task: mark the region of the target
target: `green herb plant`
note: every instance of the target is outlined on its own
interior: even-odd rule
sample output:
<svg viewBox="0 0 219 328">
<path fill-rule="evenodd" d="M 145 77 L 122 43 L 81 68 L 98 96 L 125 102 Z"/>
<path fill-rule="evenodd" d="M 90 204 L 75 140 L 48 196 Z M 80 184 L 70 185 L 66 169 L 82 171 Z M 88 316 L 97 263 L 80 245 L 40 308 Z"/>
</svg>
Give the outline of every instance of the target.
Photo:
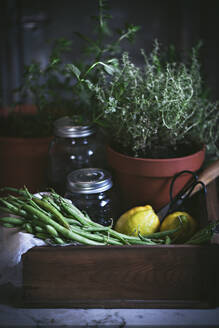
<svg viewBox="0 0 219 328">
<path fill-rule="evenodd" d="M 64 38 L 60 38 L 55 40 L 54 41 L 48 61 L 47 65 L 44 67 L 38 62 L 34 61 L 29 65 L 26 66 L 24 71 L 23 78 L 23 82 L 20 88 L 16 90 L 19 94 L 22 100 L 26 97 L 30 96 L 37 107 L 39 112 L 44 111 L 48 107 L 54 106 L 60 111 L 65 104 L 66 99 L 63 95 L 63 91 L 66 92 L 71 90 L 70 84 L 70 80 L 66 71 L 63 61 L 64 54 L 71 51 L 71 41 Z"/>
<path fill-rule="evenodd" d="M 110 14 L 109 2 L 105 0 L 98 0 L 98 15 L 91 17 L 94 22 L 91 37 L 78 32 L 76 34 L 84 43 L 80 57 L 82 60 L 73 64 L 67 64 L 66 66 L 72 78 L 77 78 L 73 88 L 73 95 L 77 100 L 77 104 L 80 109 L 80 114 L 87 119 L 92 120 L 96 114 L 96 102 L 92 91 L 84 83 L 80 83 L 86 78 L 93 83 L 97 83 L 99 74 L 103 68 L 108 74 L 112 74 L 117 59 L 122 51 L 122 44 L 127 40 L 130 44 L 136 39 L 136 34 L 140 27 L 135 25 L 126 23 L 122 28 L 113 28 L 109 25 L 112 18 Z"/>
<path fill-rule="evenodd" d="M 206 94 L 201 72 L 200 62 L 198 57 L 200 45 L 193 47 L 191 55 L 187 63 L 172 61 L 168 61 L 162 52 L 159 42 L 155 40 L 153 49 L 148 56 L 142 49 L 142 55 L 145 63 L 141 66 L 132 62 L 128 53 L 124 52 L 120 61 L 111 61 L 111 76 L 103 70 L 99 73 L 98 83 L 93 83 L 88 79 L 79 78 L 93 93 L 97 103 L 97 109 L 94 121 L 104 126 L 112 140 L 112 145 L 116 150 L 128 155 L 136 157 L 159 158 L 185 156 L 199 149 L 205 144 L 209 153 L 219 154 L 219 148 L 218 144 L 219 136 L 218 124 L 219 120 L 219 113 L 218 102 L 212 102 Z"/>
<path fill-rule="evenodd" d="M 72 83 L 63 61 L 64 55 L 71 50 L 71 41 L 64 38 L 54 40 L 46 66 L 43 68 L 41 63 L 33 60 L 30 65 L 26 65 L 24 71 L 21 84 L 17 89 L 12 91 L 17 95 L 19 100 L 11 107 L 8 116 L 1 120 L 0 126 L 1 130 L 1 135 L 17 137 L 30 137 L 51 136 L 53 127 L 52 124 L 55 119 L 73 112 L 74 104 L 73 98 L 69 96 L 72 89 Z M 36 108 L 36 113 L 27 113 L 23 114 L 21 109 L 23 104 L 33 104 Z"/>
<path fill-rule="evenodd" d="M 109 1 L 105 0 L 98 0 L 98 15 L 90 17 L 94 21 L 93 30 L 93 37 L 89 37 L 79 32 L 76 32 L 76 35 L 80 37 L 85 43 L 82 52 L 86 57 L 86 61 L 85 61 L 80 64 L 88 66 L 92 62 L 96 62 L 116 55 L 120 54 L 122 50 L 121 45 L 122 41 L 127 40 L 131 42 L 135 41 L 136 33 L 140 28 L 140 26 L 136 26 L 132 24 L 125 23 L 122 28 L 118 28 L 112 29 L 109 22 L 112 20 L 112 16 L 110 14 Z"/>
<path fill-rule="evenodd" d="M 112 30 L 109 26 L 109 20 L 112 19 L 109 13 L 108 1 L 104 0 L 98 0 L 98 15 L 93 17 L 94 24 L 92 37 L 76 32 L 77 36 L 84 41 L 84 46 L 79 57 L 82 59 L 78 63 L 75 59 L 75 64 L 67 65 L 65 63 L 64 56 L 67 52 L 72 54 L 72 41 L 62 38 L 55 40 L 47 63 L 45 67 L 39 62 L 33 61 L 25 67 L 22 83 L 20 87 L 14 90 L 18 95 L 19 101 L 16 105 L 16 111 L 13 107 L 7 118 L 1 120 L 0 125 L 1 135 L 8 136 L 29 137 L 48 136 L 52 134 L 54 120 L 63 116 L 80 117 L 80 121 L 87 121 L 95 117 L 95 103 L 93 93 L 84 83 L 77 83 L 82 77 L 88 76 L 92 83 L 97 83 L 99 72 L 103 67 L 109 73 L 112 69 L 112 63 L 110 59 L 121 52 L 121 44 L 124 40 L 133 41 L 136 33 L 140 28 L 131 24 L 127 24 L 121 29 Z M 19 106 L 26 103 L 30 103 L 35 105 L 37 109 L 37 115 L 22 115 L 19 111 Z M 92 68 L 92 63 L 95 63 Z"/>
</svg>

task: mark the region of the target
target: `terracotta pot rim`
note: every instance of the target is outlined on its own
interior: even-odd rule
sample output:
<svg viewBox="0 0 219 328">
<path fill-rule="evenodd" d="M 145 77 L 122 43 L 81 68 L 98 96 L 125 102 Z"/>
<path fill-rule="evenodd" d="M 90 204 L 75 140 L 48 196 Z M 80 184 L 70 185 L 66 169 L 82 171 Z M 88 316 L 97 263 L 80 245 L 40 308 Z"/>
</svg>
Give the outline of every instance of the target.
<svg viewBox="0 0 219 328">
<path fill-rule="evenodd" d="M 126 159 L 130 161 L 144 162 L 146 161 L 152 164 L 153 163 L 164 162 L 162 163 L 173 162 L 182 161 L 183 159 L 187 160 L 191 158 L 194 158 L 194 156 L 198 156 L 202 153 L 206 151 L 206 145 L 203 145 L 201 149 L 192 153 L 189 155 L 179 157 L 165 158 L 142 158 L 134 157 L 120 153 L 116 151 L 109 145 L 108 144 L 107 149 L 108 151 L 125 160 Z"/>
<path fill-rule="evenodd" d="M 114 169 L 124 174 L 139 176 L 150 176 L 155 178 L 162 177 L 169 177 L 173 176 L 178 172 L 186 170 L 195 171 L 199 170 L 204 161 L 205 155 L 205 151 L 206 147 L 204 145 L 202 149 L 190 155 L 182 157 L 163 159 L 141 158 L 137 158 L 124 155 L 115 151 L 109 147 L 107 149 L 107 156 L 109 165 Z"/>
<path fill-rule="evenodd" d="M 18 104 L 14 106 L 10 106 L 0 107 L 0 116 L 3 117 L 7 118 L 10 113 L 22 114 L 27 115 L 25 114 L 29 114 L 33 115 L 37 113 L 37 106 L 33 104 Z"/>
</svg>

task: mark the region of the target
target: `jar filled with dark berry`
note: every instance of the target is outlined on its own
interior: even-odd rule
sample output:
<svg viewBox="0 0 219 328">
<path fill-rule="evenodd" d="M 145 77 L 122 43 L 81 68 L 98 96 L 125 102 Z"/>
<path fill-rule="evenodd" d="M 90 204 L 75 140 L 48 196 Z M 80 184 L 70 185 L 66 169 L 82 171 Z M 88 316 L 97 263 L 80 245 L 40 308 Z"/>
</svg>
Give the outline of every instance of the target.
<svg viewBox="0 0 219 328">
<path fill-rule="evenodd" d="M 63 117 L 55 122 L 54 127 L 54 138 L 51 143 L 49 148 L 48 169 L 48 176 L 49 186 L 55 189 L 59 194 L 63 195 L 65 190 L 67 175 L 71 172 L 80 168 L 97 167 L 106 167 L 105 154 L 105 147 L 104 140 L 95 126 L 87 124 L 76 124 L 73 120 L 68 117 Z"/>
<path fill-rule="evenodd" d="M 114 225 L 119 215 L 119 208 L 118 193 L 115 188 L 111 175 L 107 170 L 96 168 L 86 168 L 84 169 L 80 169 L 72 172 L 68 175 L 65 196 L 66 198 L 71 200 L 74 205 L 81 210 L 87 213 L 92 220 L 105 226 Z"/>
</svg>

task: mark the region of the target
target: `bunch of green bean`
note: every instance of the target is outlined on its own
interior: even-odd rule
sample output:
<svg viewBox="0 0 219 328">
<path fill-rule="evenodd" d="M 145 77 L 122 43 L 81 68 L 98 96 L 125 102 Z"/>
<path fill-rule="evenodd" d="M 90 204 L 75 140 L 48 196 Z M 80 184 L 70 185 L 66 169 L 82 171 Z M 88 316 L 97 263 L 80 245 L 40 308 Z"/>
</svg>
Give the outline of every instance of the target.
<svg viewBox="0 0 219 328">
<path fill-rule="evenodd" d="M 50 244 L 73 244 L 75 243 L 91 245 L 108 245 L 141 244 L 146 245 L 169 244 L 174 243 L 170 236 L 175 233 L 177 229 L 162 232 L 158 232 L 145 236 L 132 237 L 116 232 L 111 226 L 105 227 L 93 221 L 70 202 L 60 196 L 53 191 L 47 194 L 42 194 L 40 199 L 29 192 L 26 188 L 22 189 L 6 188 L 9 191 L 16 192 L 18 196 L 9 195 L 5 197 L 0 198 L 0 210 L 5 213 L 14 215 L 12 216 L 5 216 L 0 218 L 0 223 L 5 227 L 9 228 L 16 227 L 29 233 L 33 234 L 37 237 L 44 240 Z M 186 244 L 202 244 L 210 241 L 214 232 L 215 228 L 219 223 L 219 220 L 208 224 L 205 228 L 200 230 L 187 241 Z"/>
<path fill-rule="evenodd" d="M 219 224 L 219 220 L 217 220 L 212 222 L 211 222 L 205 227 L 197 231 L 189 240 L 184 243 L 187 244 L 194 244 L 192 245 L 198 244 L 196 245 L 204 244 L 210 241 L 214 233 L 216 228 Z"/>
<path fill-rule="evenodd" d="M 3 226 L 8 228 L 17 227 L 24 231 L 32 234 L 50 244 L 75 244 L 98 245 L 131 245 L 136 244 L 149 245 L 166 244 L 170 241 L 169 237 L 175 230 L 164 233 L 157 233 L 142 237 L 142 236 L 135 237 L 122 234 L 114 230 L 112 226 L 106 227 L 95 222 L 70 202 L 53 191 L 41 194 L 41 198 L 37 197 L 29 192 L 27 188 L 22 189 L 8 188 L 3 189 L 12 192 L 8 196 L 0 198 L 0 211 L 14 216 L 5 216 L 0 218 L 0 221 Z"/>
</svg>

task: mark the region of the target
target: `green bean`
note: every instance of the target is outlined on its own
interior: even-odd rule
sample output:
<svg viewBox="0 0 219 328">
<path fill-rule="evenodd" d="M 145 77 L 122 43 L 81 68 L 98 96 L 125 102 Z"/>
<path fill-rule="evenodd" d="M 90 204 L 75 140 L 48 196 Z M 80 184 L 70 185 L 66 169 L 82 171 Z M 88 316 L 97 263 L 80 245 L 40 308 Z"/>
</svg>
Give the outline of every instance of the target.
<svg viewBox="0 0 219 328">
<path fill-rule="evenodd" d="M 38 198 L 31 194 L 25 186 L 24 185 L 24 189 L 20 189 L 12 188 L 8 187 L 7 189 L 11 190 L 18 193 L 20 195 L 24 196 L 24 200 L 29 202 L 29 204 L 36 208 L 40 210 L 45 214 L 51 216 L 51 215 L 50 211 L 49 213 L 45 211 L 44 210 L 44 209 L 40 207 L 37 203 L 33 201 L 33 196 L 35 199 L 39 199 Z M 22 200 L 20 200 L 20 204 L 22 205 Z M 19 201 L 18 198 L 17 200 Z"/>
<path fill-rule="evenodd" d="M 58 237 L 53 237 L 54 240 L 56 244 L 61 244 L 59 245 L 63 244 L 67 244 L 66 243 L 62 238 Z"/>
<path fill-rule="evenodd" d="M 0 200 L 8 209 L 9 210 L 11 211 L 9 212 L 17 215 L 26 216 L 25 210 L 24 212 L 22 209 L 21 209 L 17 207 L 8 201 L 2 198 Z"/>
<path fill-rule="evenodd" d="M 177 228 L 169 230 L 157 232 L 149 234 L 146 234 L 142 235 L 143 237 L 150 238 L 154 239 L 159 238 L 165 237 L 175 233 L 176 232 L 182 228 L 179 225 Z"/>
<path fill-rule="evenodd" d="M 23 204 L 24 208 L 30 213 L 34 214 L 43 222 L 47 224 L 51 225 L 60 233 L 68 239 L 74 240 L 85 244 L 92 245 L 102 245 L 105 243 L 100 243 L 89 239 L 79 235 L 67 229 L 55 221 L 53 220 L 48 216 L 47 216 L 43 213 L 37 209 L 28 204 Z"/>
<path fill-rule="evenodd" d="M 17 211 L 18 211 L 18 210 L 22 212 L 20 213 L 24 215 L 23 216 L 27 215 L 27 211 L 26 213 L 25 211 L 21 209 L 21 207 L 23 203 L 23 201 L 16 199 L 18 200 L 12 199 L 9 198 L 11 197 L 8 197 L 7 202 L 10 203 L 11 206 L 14 206 L 14 210 Z"/>
<path fill-rule="evenodd" d="M 32 221 L 32 224 L 35 231 L 41 233 L 41 232 L 44 233 L 51 235 L 52 237 L 57 236 L 58 238 L 58 233 L 51 225 L 45 224 L 45 223 L 41 221 L 37 218 L 37 225 L 35 225 L 35 220 Z"/>
<path fill-rule="evenodd" d="M 30 205 L 34 207 L 42 212 L 46 215 L 49 215 L 47 216 L 52 217 L 52 214 L 49 212 L 45 210 L 41 207 L 34 201 L 33 200 L 33 199 L 29 199 L 28 201 Z M 36 197 L 35 197 L 34 199 L 39 199 Z"/>
<path fill-rule="evenodd" d="M 45 232 L 45 228 L 44 230 L 41 226 L 37 225 L 33 227 L 35 228 L 33 229 L 37 232 L 41 232 L 39 233 L 44 232 Z"/>
<path fill-rule="evenodd" d="M 69 218 L 65 217 L 65 220 L 69 223 L 70 227 L 72 225 L 76 225 L 82 227 L 83 226 L 78 220 L 71 218 Z"/>
<path fill-rule="evenodd" d="M 31 194 L 26 186 L 24 186 L 24 190 L 23 188 L 25 194 L 26 194 L 27 199 L 28 198 L 32 198 L 32 194 Z"/>
<path fill-rule="evenodd" d="M 0 206 L 0 209 L 1 213 L 6 213 L 10 214 L 11 213 L 10 210 L 6 207 Z"/>
<path fill-rule="evenodd" d="M 31 219 L 30 215 L 23 209 L 22 210 L 22 206 L 25 200 L 22 200 L 17 198 L 13 196 L 9 196 L 8 198 L 8 202 L 15 207 L 13 209 L 14 214 L 25 217 L 26 218 Z"/>
<path fill-rule="evenodd" d="M 1 189 L 4 190 L 12 191 L 20 195 L 21 196 L 23 196 L 25 200 L 29 200 L 29 201 L 32 206 L 36 206 L 37 208 L 37 205 L 32 202 L 32 195 L 28 190 L 25 185 L 24 188 L 25 189 L 19 189 L 11 187 L 5 187 Z M 18 201 L 19 201 L 18 197 L 17 200 Z M 13 195 L 8 196 L 10 197 Z"/>
<path fill-rule="evenodd" d="M 55 196 L 55 200 L 58 200 L 58 203 L 55 202 L 54 199 L 47 195 L 46 196 L 42 198 L 46 200 L 50 203 L 50 204 L 54 206 L 60 213 L 62 210 L 60 206 L 60 200 L 56 197 Z M 70 217 L 72 218 L 67 217 L 62 214 L 63 218 L 66 220 L 69 225 L 76 225 L 74 224 L 78 225 L 82 226 L 82 225 L 77 219 Z M 58 196 L 59 198 L 62 196 Z M 68 214 L 67 212 L 66 214 Z"/>
<path fill-rule="evenodd" d="M 213 235 L 214 231 L 214 230 L 219 223 L 219 220 L 213 222 L 211 222 L 205 227 L 197 231 L 189 240 L 184 243 L 186 244 L 201 244 L 210 241 Z"/>
<path fill-rule="evenodd" d="M 22 189 L 20 189 L 12 187 L 4 187 L 0 189 L 0 191 L 10 191 L 18 194 L 21 195 L 25 196 L 26 194 L 24 190 Z"/>
<path fill-rule="evenodd" d="M 17 226 L 13 225 L 15 224 L 7 223 L 3 223 L 2 226 L 8 228 L 17 228 Z"/>
<path fill-rule="evenodd" d="M 31 224 L 32 228 L 34 232 L 40 232 L 47 233 L 46 224 L 44 223 L 40 220 L 39 219 L 36 215 L 31 215 L 31 219 L 28 221 L 25 222 L 29 222 L 27 223 Z"/>
<path fill-rule="evenodd" d="M 109 227 L 106 226 L 105 228 L 105 226 L 101 227 L 96 227 L 92 226 L 92 227 L 87 226 L 87 227 L 85 226 L 83 227 L 86 231 L 91 232 L 106 232 L 104 231 L 108 232 L 109 231 Z"/>
<path fill-rule="evenodd" d="M 74 218 L 75 218 L 80 222 L 83 224 L 87 224 L 85 223 L 91 224 L 95 224 L 95 222 L 90 219 L 88 215 L 86 215 L 75 206 L 74 206 L 72 202 L 68 201 L 68 200 L 63 198 L 57 194 L 53 192 L 52 195 L 57 202 L 58 200 L 58 202 L 62 209 L 63 210 L 65 211 L 67 215 L 69 215 Z"/>
<path fill-rule="evenodd" d="M 35 197 L 34 196 L 33 201 L 36 203 L 41 207 L 51 213 L 52 213 L 59 223 L 63 225 L 66 228 L 70 230 L 69 224 L 68 223 L 63 216 L 55 207 L 45 200 L 39 199 Z"/>
<path fill-rule="evenodd" d="M 42 198 L 42 199 L 47 201 L 52 205 L 59 211 L 61 210 L 60 206 L 54 202 L 54 201 L 51 197 L 47 195 L 43 195 Z"/>
<path fill-rule="evenodd" d="M 83 225 L 87 225 L 89 224 L 91 225 L 102 229 L 103 227 L 102 225 L 95 222 L 88 218 L 78 209 L 71 203 L 67 202 L 63 199 L 61 199 L 61 203 L 64 208 L 68 214 L 72 215 L 72 216 L 77 218 Z M 139 241 L 140 245 L 144 243 L 137 237 L 130 236 L 122 234 L 110 228 L 108 228 L 108 232 L 113 236 L 117 238 L 124 243 L 130 243 L 137 244 Z"/>
<path fill-rule="evenodd" d="M 26 199 L 24 198 L 19 198 L 12 195 L 10 195 L 7 197 L 7 201 L 11 203 L 9 204 L 11 204 L 18 208 L 19 209 L 21 209 L 22 206 L 24 201 L 26 201 Z M 25 212 L 24 209 L 23 211 Z"/>
<path fill-rule="evenodd" d="M 79 228 L 73 227 L 72 230 L 73 231 L 80 235 L 88 238 L 94 240 L 102 242 L 100 241 L 103 241 L 103 243 L 106 239 L 107 237 L 108 243 L 115 245 L 122 245 L 122 243 L 115 239 L 108 236 L 103 236 L 105 235 L 99 236 L 101 235 L 94 234 L 84 231 L 83 230 Z"/>
<path fill-rule="evenodd" d="M 33 234 L 33 229 L 31 224 L 27 222 L 24 224 L 24 229 L 29 233 Z"/>
<path fill-rule="evenodd" d="M 118 239 L 123 240 L 125 239 L 130 243 L 136 244 L 139 240 L 140 245 L 141 244 L 143 244 L 141 240 L 139 239 L 141 238 L 136 237 L 123 234 L 116 231 L 110 228 L 109 231 L 110 229 L 110 234 L 115 237 L 120 238 Z M 147 241 L 146 242 L 147 244 Z"/>
<path fill-rule="evenodd" d="M 196 239 L 188 240 L 190 241 L 185 242 L 185 244 L 197 245 L 204 244 L 210 241 L 211 237 L 212 236 L 207 236 L 209 237 L 201 237 L 200 239 L 200 237 Z"/>
<path fill-rule="evenodd" d="M 61 205 L 67 213 L 77 219 L 80 223 L 84 225 L 84 224 L 88 223 L 92 224 L 92 221 L 89 219 L 79 210 L 72 204 L 71 203 L 71 207 L 69 203 L 68 203 L 63 199 L 61 199 Z"/>
<path fill-rule="evenodd" d="M 19 205 L 23 211 L 27 212 L 27 219 L 31 217 L 31 221 L 24 225 L 25 229 L 29 229 L 30 232 L 35 231 L 39 237 L 40 232 L 45 238 L 45 231 L 47 231 L 46 236 L 50 235 L 52 240 L 57 239 L 61 243 L 66 243 L 70 240 L 89 245 L 104 245 L 108 244 L 117 245 L 131 244 L 154 245 L 164 243 L 164 240 L 158 239 L 162 236 L 156 236 L 156 239 L 151 239 L 145 236 L 143 240 L 138 237 L 125 235 L 114 230 L 111 226 L 105 227 L 93 221 L 85 214 L 71 203 L 54 192 L 51 193 L 51 196 L 46 196 L 40 199 L 30 194 L 26 188 L 25 191 L 18 190 L 19 195 L 24 196 L 24 199 L 19 199 Z M 12 198 L 11 201 L 15 201 Z"/>
<path fill-rule="evenodd" d="M 19 198 L 15 196 L 11 195 L 8 195 L 7 198 L 7 200 L 13 203 L 14 202 L 16 206 L 18 206 L 22 204 L 24 200 L 25 202 L 26 198 L 22 197 L 19 197 Z"/>
<path fill-rule="evenodd" d="M 46 225 L 45 228 L 46 226 L 47 231 L 50 235 L 54 237 L 58 237 L 58 233 L 54 227 L 50 225 Z"/>
<path fill-rule="evenodd" d="M 171 244 L 172 241 L 170 237 L 167 235 L 165 238 L 165 244 Z"/>
<path fill-rule="evenodd" d="M 14 211 L 15 212 L 17 206 L 17 214 L 20 215 L 27 217 L 30 215 L 21 208 L 23 206 L 24 202 L 27 202 L 28 200 L 28 203 L 47 214 L 50 216 L 51 216 L 51 213 L 48 213 L 42 209 L 30 198 L 32 196 L 28 196 L 28 198 L 20 199 L 15 197 L 11 195 L 9 195 L 8 200 L 10 200 L 10 205 L 14 205 L 15 206 Z"/>
<path fill-rule="evenodd" d="M 117 237 L 117 239 L 118 241 L 118 239 L 120 240 L 120 244 L 129 244 L 127 245 L 134 244 L 141 244 L 154 245 L 158 243 L 156 240 L 156 242 L 150 239 L 144 238 L 144 240 L 140 240 L 139 238 L 133 238 L 129 239 L 129 236 L 123 235 L 123 238 L 121 239 Z M 116 240 L 116 239 L 115 239 L 111 237 L 110 238 L 108 237 L 112 234 L 112 230 L 108 227 L 91 227 L 91 229 L 84 228 L 86 232 L 102 232 L 101 236 L 104 236 L 104 233 L 108 233 L 105 237 L 109 238 L 109 241 L 114 240 Z M 128 239 L 125 238 L 128 237 Z"/>
<path fill-rule="evenodd" d="M 40 239 L 44 240 L 48 240 L 49 239 L 49 235 L 45 233 L 39 233 L 41 232 L 37 233 L 36 232 L 35 236 Z"/>
<path fill-rule="evenodd" d="M 23 218 L 11 217 L 0 217 L 0 222 L 4 223 L 8 223 L 16 225 L 21 225 L 25 222 Z"/>
</svg>

